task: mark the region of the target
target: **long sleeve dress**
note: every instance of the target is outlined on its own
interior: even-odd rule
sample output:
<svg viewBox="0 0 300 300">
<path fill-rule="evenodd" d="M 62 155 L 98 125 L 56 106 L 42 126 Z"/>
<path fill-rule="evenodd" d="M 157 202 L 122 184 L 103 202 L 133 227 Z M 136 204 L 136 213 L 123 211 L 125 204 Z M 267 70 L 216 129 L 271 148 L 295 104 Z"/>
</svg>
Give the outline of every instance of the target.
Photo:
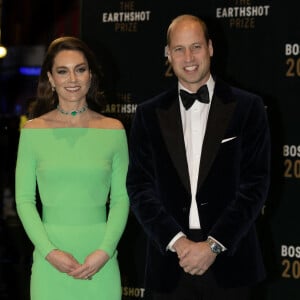
<svg viewBox="0 0 300 300">
<path fill-rule="evenodd" d="M 38 300 L 109 300 L 121 300 L 121 286 L 116 247 L 125 228 L 128 215 L 129 205 L 125 182 L 128 165 L 128 151 L 125 129 L 73 128 L 48 128 L 46 129 L 21 129 L 16 170 L 16 201 L 18 213 L 26 232 L 34 245 L 33 261 L 31 279 L 31 300 Z M 93 276 L 92 280 L 85 280 L 75 279 L 59 271 L 50 264 L 45 258 L 52 249 L 58 249 L 71 253 L 81 264 L 89 254 L 98 249 L 104 250 L 110 257 L 109 261 Z M 36 185 L 37 183 L 42 206 L 41 217 L 36 206 Z"/>
</svg>

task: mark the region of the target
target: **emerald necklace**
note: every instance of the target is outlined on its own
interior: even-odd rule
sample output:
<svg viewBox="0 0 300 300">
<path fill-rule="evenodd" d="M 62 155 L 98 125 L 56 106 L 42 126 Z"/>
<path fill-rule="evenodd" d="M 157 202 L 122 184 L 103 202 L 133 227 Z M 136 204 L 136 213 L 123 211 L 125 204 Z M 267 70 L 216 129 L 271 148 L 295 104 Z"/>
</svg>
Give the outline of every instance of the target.
<svg viewBox="0 0 300 300">
<path fill-rule="evenodd" d="M 69 111 L 69 112 L 62 109 L 62 107 L 61 109 L 59 105 L 57 105 L 57 110 L 61 113 L 65 115 L 70 115 L 74 117 L 75 116 L 78 114 L 81 114 L 85 112 L 86 111 L 87 111 L 88 106 L 87 104 L 85 105 L 81 108 L 78 110 Z"/>
</svg>

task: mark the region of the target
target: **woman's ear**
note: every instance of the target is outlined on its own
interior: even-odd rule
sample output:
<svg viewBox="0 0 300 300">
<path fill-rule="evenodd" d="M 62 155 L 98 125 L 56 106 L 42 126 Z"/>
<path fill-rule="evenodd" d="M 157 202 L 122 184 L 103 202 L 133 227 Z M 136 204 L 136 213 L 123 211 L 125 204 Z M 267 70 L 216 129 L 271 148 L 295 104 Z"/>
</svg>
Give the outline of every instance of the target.
<svg viewBox="0 0 300 300">
<path fill-rule="evenodd" d="M 50 83 L 50 84 L 52 87 L 52 89 L 56 87 L 55 86 L 52 76 L 52 74 L 48 71 L 47 73 L 48 79 Z"/>
</svg>

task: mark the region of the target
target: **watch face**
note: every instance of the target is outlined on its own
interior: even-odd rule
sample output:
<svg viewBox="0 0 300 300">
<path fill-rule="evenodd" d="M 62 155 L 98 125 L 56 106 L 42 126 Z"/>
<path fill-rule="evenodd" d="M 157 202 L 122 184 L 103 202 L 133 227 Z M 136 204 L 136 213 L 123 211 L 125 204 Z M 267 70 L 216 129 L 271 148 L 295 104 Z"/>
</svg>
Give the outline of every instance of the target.
<svg viewBox="0 0 300 300">
<path fill-rule="evenodd" d="M 207 241 L 210 246 L 212 252 L 216 254 L 218 254 L 222 252 L 222 246 L 220 245 L 212 239 L 210 238 L 208 238 Z"/>
<path fill-rule="evenodd" d="M 221 246 L 216 243 L 212 243 L 211 245 L 211 249 L 214 253 L 218 254 L 221 253 L 222 248 L 221 247 Z"/>
</svg>

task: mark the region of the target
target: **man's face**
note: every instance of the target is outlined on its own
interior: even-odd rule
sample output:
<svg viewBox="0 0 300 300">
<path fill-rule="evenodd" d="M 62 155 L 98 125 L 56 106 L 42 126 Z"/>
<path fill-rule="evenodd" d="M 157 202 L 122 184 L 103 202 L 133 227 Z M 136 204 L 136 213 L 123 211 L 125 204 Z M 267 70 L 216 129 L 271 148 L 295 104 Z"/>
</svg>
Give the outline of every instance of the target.
<svg viewBox="0 0 300 300">
<path fill-rule="evenodd" d="M 213 54 L 213 49 L 211 41 L 207 42 L 202 27 L 198 22 L 191 20 L 182 20 L 173 26 L 170 36 L 170 44 L 167 48 L 168 58 L 173 68 L 173 70 L 181 84 L 188 89 L 194 92 L 207 81 L 210 75 L 210 58 Z"/>
</svg>

